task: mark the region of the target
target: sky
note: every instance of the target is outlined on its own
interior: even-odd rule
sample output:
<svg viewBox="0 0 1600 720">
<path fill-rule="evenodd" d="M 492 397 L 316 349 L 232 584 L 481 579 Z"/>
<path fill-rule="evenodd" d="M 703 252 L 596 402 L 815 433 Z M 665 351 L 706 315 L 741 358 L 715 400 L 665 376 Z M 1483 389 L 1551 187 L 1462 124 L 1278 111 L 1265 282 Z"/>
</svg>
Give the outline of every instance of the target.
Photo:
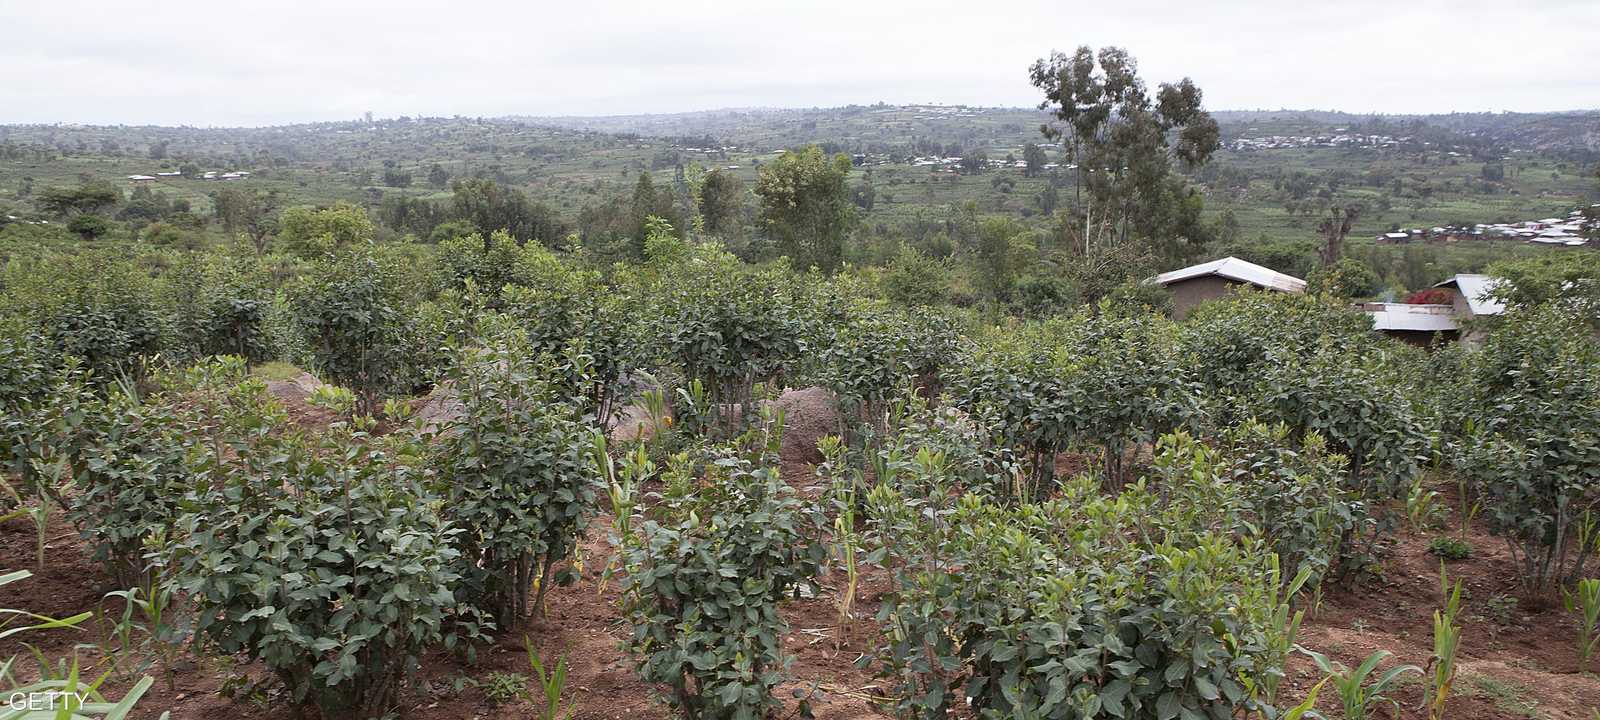
<svg viewBox="0 0 1600 720">
<path fill-rule="evenodd" d="M 1538 111 L 1600 108 L 1600 0 L 1267 2 L 1259 0 L 1113 1 L 1042 0 L 652 1 L 585 0 L 314 2 L 0 0 L 0 122 L 254 126 L 378 116 L 615 115 L 749 107 L 822 107 L 879 102 L 1031 106 L 1040 98 L 1028 81 L 1028 65 L 1051 51 L 1118 44 L 1132 52 L 1148 84 L 1192 77 L 1212 110 L 1295 108 L 1365 112 Z"/>
</svg>

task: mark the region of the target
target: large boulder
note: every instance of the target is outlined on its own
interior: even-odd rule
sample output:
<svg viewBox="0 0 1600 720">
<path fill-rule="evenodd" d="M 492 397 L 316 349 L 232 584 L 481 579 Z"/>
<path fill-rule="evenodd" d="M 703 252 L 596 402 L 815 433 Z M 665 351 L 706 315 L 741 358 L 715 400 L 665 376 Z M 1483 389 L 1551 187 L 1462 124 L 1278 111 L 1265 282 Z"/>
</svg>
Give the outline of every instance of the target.
<svg viewBox="0 0 1600 720">
<path fill-rule="evenodd" d="M 837 399 L 829 390 L 819 387 L 787 390 L 770 404 L 774 411 L 783 412 L 784 426 L 780 456 L 785 463 L 820 463 L 824 458 L 817 446 L 818 441 L 825 436 L 839 434 L 840 416 Z"/>
<path fill-rule="evenodd" d="M 465 409 L 451 382 L 445 381 L 438 384 L 422 401 L 415 411 L 415 417 L 420 423 L 425 432 L 434 433 L 464 416 Z"/>
</svg>

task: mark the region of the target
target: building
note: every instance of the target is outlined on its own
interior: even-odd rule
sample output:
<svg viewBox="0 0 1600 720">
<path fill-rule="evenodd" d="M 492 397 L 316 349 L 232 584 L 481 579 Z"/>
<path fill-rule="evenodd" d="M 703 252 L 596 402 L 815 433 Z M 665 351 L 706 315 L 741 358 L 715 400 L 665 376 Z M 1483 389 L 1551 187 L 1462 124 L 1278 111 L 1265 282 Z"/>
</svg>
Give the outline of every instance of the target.
<svg viewBox="0 0 1600 720">
<path fill-rule="evenodd" d="M 1372 317 L 1374 330 L 1396 338 L 1406 343 L 1426 347 L 1436 340 L 1454 341 L 1459 337 L 1460 327 L 1454 306 L 1445 304 L 1414 304 L 1376 302 L 1362 304 L 1358 307 Z"/>
<path fill-rule="evenodd" d="M 1205 301 L 1224 296 L 1237 287 L 1247 285 L 1266 290 L 1298 294 L 1305 291 L 1306 281 L 1233 257 L 1221 259 L 1161 274 L 1146 282 L 1166 287 L 1172 293 L 1173 317 L 1182 319 L 1196 306 Z"/>
<path fill-rule="evenodd" d="M 1487 296 L 1501 281 L 1490 276 L 1478 274 L 1459 274 L 1433 286 L 1445 290 L 1451 294 L 1451 303 L 1458 318 L 1465 319 L 1486 316 L 1496 316 L 1502 314 L 1505 309 L 1504 304 Z"/>
<path fill-rule="evenodd" d="M 1460 274 L 1433 286 L 1445 293 L 1447 302 L 1423 304 L 1391 303 L 1363 303 L 1358 308 L 1372 317 L 1374 330 L 1414 345 L 1427 346 L 1438 340 L 1453 341 L 1461 338 L 1471 342 L 1476 340 L 1470 328 L 1464 329 L 1467 321 L 1474 318 L 1501 315 L 1505 309 L 1503 304 L 1486 296 L 1501 281 L 1490 276 L 1474 274 Z"/>
</svg>

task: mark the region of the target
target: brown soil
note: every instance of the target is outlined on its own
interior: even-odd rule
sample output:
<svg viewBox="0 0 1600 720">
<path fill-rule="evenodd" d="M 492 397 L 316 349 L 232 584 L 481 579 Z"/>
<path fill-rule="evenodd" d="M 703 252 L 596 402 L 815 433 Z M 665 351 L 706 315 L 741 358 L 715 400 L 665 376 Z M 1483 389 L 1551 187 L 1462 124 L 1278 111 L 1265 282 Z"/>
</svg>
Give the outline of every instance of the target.
<svg viewBox="0 0 1600 720">
<path fill-rule="evenodd" d="M 524 631 L 547 661 L 565 655 L 570 667 L 566 701 L 576 706 L 575 720 L 667 718 L 671 713 L 637 677 L 621 644 L 628 631 L 617 608 L 618 584 L 601 580 L 612 555 L 609 517 L 600 517 L 582 541 L 582 574 L 576 585 L 551 590 L 546 613 L 479 651 L 475 665 L 441 651 L 429 655 L 400 715 L 421 720 L 538 716 L 531 701 L 496 707 L 470 682 L 457 691 L 458 679 L 483 677 L 492 672 L 530 673 L 522 643 Z M 1514 595 L 1515 581 L 1503 543 L 1476 527 L 1467 535 L 1475 553 L 1471 559 L 1449 564 L 1451 576 L 1466 581 L 1461 673 L 1446 716 L 1463 720 L 1528 718 L 1589 720 L 1600 705 L 1600 676 L 1578 671 L 1575 621 L 1557 608 L 1523 606 L 1500 619 L 1490 610 L 1492 597 Z M 1309 615 L 1298 641 L 1352 667 L 1376 648 L 1394 652 L 1391 661 L 1424 665 L 1431 651 L 1431 613 L 1438 603 L 1438 560 L 1425 551 L 1429 538 L 1447 530 L 1416 532 L 1406 528 L 1385 558 L 1380 578 L 1354 588 L 1329 588 L 1322 606 Z M 819 596 L 789 602 L 783 612 L 791 627 L 784 644 L 793 658 L 792 679 L 777 691 L 786 704 L 780 717 L 795 717 L 796 695 L 809 695 L 817 717 L 830 720 L 884 716 L 871 699 L 885 695 L 884 686 L 854 664 L 874 641 L 876 626 L 872 619 L 888 583 L 883 571 L 863 566 L 853 618 L 841 628 L 834 601 L 843 573 L 823 577 Z M 150 719 L 169 709 L 174 720 L 218 718 L 289 720 L 297 715 L 261 667 L 224 658 L 195 656 L 186 652 L 173 673 L 174 690 L 158 679 L 135 716 Z M 48 566 L 31 578 L 0 590 L 0 607 L 22 608 L 58 617 L 100 608 L 103 593 L 116 589 L 101 568 L 90 560 L 75 533 L 58 520 L 49 533 Z M 70 657 L 76 643 L 79 660 L 101 672 L 110 665 L 97 646 L 107 642 L 108 630 L 91 622 L 82 629 L 29 633 L 0 642 L 0 659 L 27 652 L 20 641 L 32 642 L 51 658 Z M 34 535 L 26 519 L 0 523 L 0 568 L 33 568 Z M 1309 660 L 1298 657 L 1291 663 L 1284 698 L 1298 699 L 1321 677 Z M 239 674 L 266 681 L 254 699 L 231 701 L 218 693 L 225 680 Z M 1403 719 L 1421 719 L 1422 683 L 1411 680 L 1396 693 Z M 783 465 L 784 476 L 799 487 L 815 484 L 810 464 L 789 458 Z M 118 675 L 105 685 L 109 697 L 119 697 L 133 678 Z M 1331 717 L 1340 717 L 1331 686 L 1317 705 Z M 118 615 L 121 606 L 108 601 L 103 612 Z M 19 660 L 24 675 L 34 672 L 29 661 Z"/>
</svg>

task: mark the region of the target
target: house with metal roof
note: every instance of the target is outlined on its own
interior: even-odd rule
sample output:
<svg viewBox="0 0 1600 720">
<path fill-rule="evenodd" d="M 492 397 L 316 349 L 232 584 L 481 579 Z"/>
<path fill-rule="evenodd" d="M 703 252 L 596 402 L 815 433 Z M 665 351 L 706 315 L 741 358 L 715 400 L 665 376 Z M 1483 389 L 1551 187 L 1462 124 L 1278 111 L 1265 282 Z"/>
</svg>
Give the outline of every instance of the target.
<svg viewBox="0 0 1600 720">
<path fill-rule="evenodd" d="M 1504 311 L 1506 306 L 1501 302 L 1487 296 L 1502 280 L 1490 276 L 1478 274 L 1458 274 L 1433 286 L 1450 292 L 1456 315 L 1461 318 L 1501 315 Z"/>
<path fill-rule="evenodd" d="M 1305 291 L 1306 281 L 1232 256 L 1160 274 L 1146 282 L 1163 286 L 1172 291 L 1173 317 L 1182 319 L 1196 306 L 1208 300 L 1224 296 L 1237 287 L 1250 286 L 1271 291 L 1299 294 Z"/>
</svg>

